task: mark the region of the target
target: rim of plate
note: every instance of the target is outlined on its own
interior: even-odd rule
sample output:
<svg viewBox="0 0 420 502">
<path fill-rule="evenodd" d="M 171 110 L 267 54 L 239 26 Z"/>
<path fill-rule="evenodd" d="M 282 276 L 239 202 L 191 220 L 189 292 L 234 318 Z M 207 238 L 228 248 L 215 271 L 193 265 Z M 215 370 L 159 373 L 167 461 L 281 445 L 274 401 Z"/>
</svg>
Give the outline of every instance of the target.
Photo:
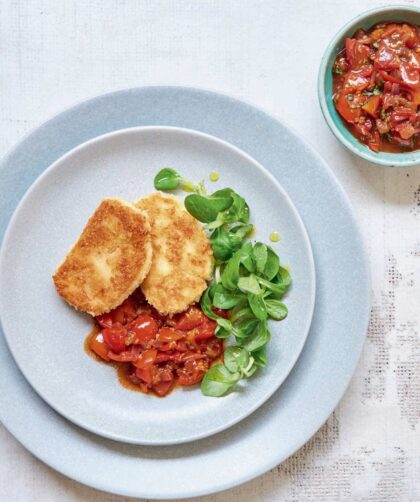
<svg viewBox="0 0 420 502">
<path fill-rule="evenodd" d="M 169 126 L 135 126 L 106 133 L 93 138 L 71 149 L 55 161 L 36 178 L 21 198 L 6 228 L 0 250 L 0 321 L 6 342 L 16 364 L 29 384 L 45 402 L 64 417 L 78 426 L 102 437 L 135 445 L 158 446 L 182 444 L 206 438 L 223 431 L 235 425 L 253 413 L 267 401 L 279 388 L 287 378 L 297 361 L 303 349 L 309 333 L 314 311 L 316 291 L 316 274 L 312 248 L 308 234 L 299 213 L 288 194 L 275 177 L 257 161 L 244 151 L 228 142 L 212 135 L 188 128 Z M 31 381 L 15 354 L 14 346 L 10 339 L 11 335 L 6 330 L 1 319 L 3 307 L 1 299 L 5 293 L 2 278 L 7 248 L 12 244 L 12 233 L 15 222 L 24 208 L 26 200 L 39 185 L 54 171 L 60 168 L 60 164 L 75 154 L 88 148 L 94 144 L 114 137 L 123 136 L 129 132 L 139 131 L 175 131 L 206 139 L 217 143 L 245 159 L 257 169 L 261 175 L 267 177 L 281 194 L 294 216 L 305 245 L 305 253 L 308 258 L 310 281 L 310 306 L 302 336 L 293 357 L 287 363 L 281 378 L 270 386 L 267 392 L 261 393 L 252 405 L 234 418 L 219 426 L 186 438 L 182 437 L 171 440 L 137 440 L 123 434 L 115 434 L 87 425 L 69 412 L 53 402 L 40 390 Z"/>
<path fill-rule="evenodd" d="M 370 287 L 371 281 L 368 257 L 365 244 L 360 231 L 348 196 L 336 178 L 332 169 L 307 139 L 300 136 L 295 128 L 261 106 L 228 93 L 223 93 L 209 88 L 177 85 L 150 85 L 137 87 L 125 87 L 77 101 L 71 106 L 65 107 L 24 135 L 16 144 L 11 147 L 3 158 L 0 165 L 7 165 L 13 157 L 29 146 L 27 143 L 41 133 L 40 129 L 46 129 L 60 119 L 71 122 L 75 118 L 69 115 L 79 113 L 87 105 L 94 105 L 102 100 L 106 101 L 132 93 L 161 92 L 180 92 L 210 96 L 214 99 L 232 103 L 237 108 L 241 109 L 245 107 L 258 113 L 266 121 L 272 121 L 287 129 L 319 162 L 331 183 L 337 191 L 337 195 L 348 212 L 349 221 L 353 224 L 361 251 L 361 266 L 364 272 L 365 285 L 363 289 L 367 302 L 360 328 L 364 334 L 359 337 L 354 353 L 351 369 L 347 369 L 341 379 L 342 383 L 333 400 L 329 400 L 313 420 L 313 425 L 306 430 L 303 436 L 296 440 L 280 455 L 261 464 L 259 468 L 226 482 L 222 482 L 215 486 L 191 492 L 186 488 L 176 494 L 156 496 L 150 492 L 140 492 L 112 486 L 104 482 L 100 482 L 96 476 L 85 476 L 69 468 L 69 464 L 60 464 L 35 443 L 31 442 L 26 430 L 8 419 L 7 428 L 22 445 L 48 466 L 66 476 L 88 486 L 111 493 L 133 497 L 142 497 L 158 499 L 187 498 L 220 492 L 240 485 L 261 475 L 287 459 L 306 443 L 320 428 L 324 424 L 346 392 L 359 360 L 367 332 L 370 308 Z M 14 208 L 8 211 L 7 221 L 20 200 L 12 199 L 8 204 Z M 32 388 L 27 383 L 29 391 Z M 62 434 L 61 429 L 56 434 Z"/>
</svg>

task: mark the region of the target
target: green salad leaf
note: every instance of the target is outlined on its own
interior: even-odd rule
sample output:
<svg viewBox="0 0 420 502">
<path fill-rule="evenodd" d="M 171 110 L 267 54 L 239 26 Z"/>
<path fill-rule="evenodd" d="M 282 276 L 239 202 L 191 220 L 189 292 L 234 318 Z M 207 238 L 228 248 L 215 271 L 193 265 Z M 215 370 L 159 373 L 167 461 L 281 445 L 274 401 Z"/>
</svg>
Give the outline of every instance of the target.
<svg viewBox="0 0 420 502">
<path fill-rule="evenodd" d="M 241 250 L 237 250 L 234 254 L 229 260 L 226 264 L 223 272 L 221 277 L 221 281 L 223 285 L 226 289 L 234 291 L 236 290 L 240 275 L 241 255 Z"/>
<path fill-rule="evenodd" d="M 184 203 L 187 210 L 191 215 L 201 222 L 209 224 L 217 220 L 219 214 L 228 208 L 233 204 L 232 190 L 228 188 L 213 193 L 209 196 L 200 194 L 191 194 L 186 197 Z"/>
<path fill-rule="evenodd" d="M 245 268 L 248 272 L 254 272 L 255 270 L 255 264 L 253 256 L 252 248 L 252 244 L 249 242 L 245 242 L 242 246 L 240 250 L 240 262 Z"/>
<path fill-rule="evenodd" d="M 273 319 L 278 320 L 282 320 L 286 318 L 288 314 L 288 310 L 285 304 L 278 300 L 272 299 L 265 299 L 264 301 L 268 315 Z"/>
<path fill-rule="evenodd" d="M 243 239 L 231 231 L 222 227 L 218 227 L 210 236 L 210 242 L 215 258 L 219 261 L 226 261 L 241 247 Z"/>
<path fill-rule="evenodd" d="M 238 288 L 244 293 L 250 293 L 255 295 L 259 295 L 262 291 L 257 279 L 257 277 L 253 274 L 248 275 L 250 276 L 244 276 L 239 278 L 237 285 Z"/>
<path fill-rule="evenodd" d="M 219 213 L 215 221 L 207 226 L 208 229 L 215 228 L 224 224 L 230 224 L 240 222 L 247 224 L 249 221 L 249 206 L 241 196 L 232 191 L 230 195 L 232 199 L 232 204 L 227 208 Z"/>
<path fill-rule="evenodd" d="M 154 179 L 154 185 L 155 189 L 165 191 L 170 190 L 174 190 L 181 187 L 187 191 L 197 192 L 199 194 L 205 194 L 204 186 L 202 182 L 195 184 L 185 179 L 174 169 L 169 167 L 165 167 L 158 172 Z"/>
<path fill-rule="evenodd" d="M 267 262 L 268 254 L 267 246 L 262 243 L 258 242 L 254 245 L 253 250 L 253 255 L 256 267 L 256 271 L 260 274 L 264 273 L 265 267 Z"/>
<path fill-rule="evenodd" d="M 210 241 L 215 258 L 220 262 L 226 261 L 241 247 L 246 236 L 248 234 L 253 231 L 253 225 L 249 224 L 243 224 L 230 229 L 223 226 L 216 228 L 210 236 Z"/>
<path fill-rule="evenodd" d="M 238 346 L 230 346 L 225 350 L 224 355 L 224 364 L 229 371 L 233 373 L 238 372 L 242 369 L 248 367 L 250 359 L 250 355 L 248 351 L 242 347 Z"/>
<path fill-rule="evenodd" d="M 266 278 L 270 281 L 278 274 L 279 270 L 280 261 L 278 256 L 271 247 L 267 246 L 267 259 L 264 267 L 263 274 Z"/>
<path fill-rule="evenodd" d="M 254 332 L 260 321 L 254 317 L 248 318 L 243 320 L 239 323 L 234 324 L 235 330 L 235 337 L 238 342 L 252 335 Z"/>
<path fill-rule="evenodd" d="M 154 187 L 158 190 L 174 190 L 178 188 L 181 183 L 183 179 L 177 171 L 168 167 L 161 169 L 154 179 Z"/>
<path fill-rule="evenodd" d="M 266 321 L 263 321 L 258 324 L 254 334 L 243 342 L 243 346 L 250 352 L 256 351 L 267 344 L 271 337 L 269 329 Z"/>
<path fill-rule="evenodd" d="M 256 294 L 252 294 L 252 293 L 248 295 L 248 302 L 251 309 L 256 318 L 260 320 L 265 320 L 267 317 L 267 311 L 265 305 L 264 299 L 262 293 Z"/>
<path fill-rule="evenodd" d="M 245 296 L 241 291 L 235 291 L 227 290 L 222 284 L 218 284 L 215 289 L 213 300 L 213 305 L 218 308 L 225 310 L 229 310 L 238 305 Z"/>
<path fill-rule="evenodd" d="M 241 377 L 241 373 L 231 373 L 223 364 L 215 364 L 206 373 L 201 383 L 201 391 L 205 396 L 220 397 L 230 390 Z"/>
<path fill-rule="evenodd" d="M 213 285 L 207 288 L 203 294 L 200 301 L 200 306 L 206 316 L 211 319 L 216 320 L 220 317 L 212 311 L 212 309 L 214 293 L 216 286 L 214 283 Z"/>
<path fill-rule="evenodd" d="M 267 363 L 266 346 L 267 345 L 264 345 L 258 349 L 253 351 L 252 354 L 254 358 L 254 362 L 257 367 L 265 367 Z"/>
<path fill-rule="evenodd" d="M 279 270 L 276 276 L 279 284 L 282 284 L 286 289 L 290 287 L 291 283 L 291 278 L 290 273 L 287 269 L 283 267 L 279 267 Z"/>
</svg>

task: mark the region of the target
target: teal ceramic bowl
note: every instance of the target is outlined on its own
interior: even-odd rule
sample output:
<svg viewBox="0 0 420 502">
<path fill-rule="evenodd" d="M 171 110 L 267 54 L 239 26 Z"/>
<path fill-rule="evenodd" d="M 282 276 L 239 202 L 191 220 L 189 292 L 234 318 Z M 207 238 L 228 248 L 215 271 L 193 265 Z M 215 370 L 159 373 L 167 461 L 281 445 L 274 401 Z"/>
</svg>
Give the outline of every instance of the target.
<svg viewBox="0 0 420 502">
<path fill-rule="evenodd" d="M 420 8 L 412 6 L 387 6 L 373 9 L 362 14 L 352 20 L 337 33 L 327 48 L 321 62 L 318 78 L 318 96 L 322 112 L 327 123 L 336 138 L 353 153 L 369 161 L 382 166 L 395 167 L 407 167 L 420 165 L 420 150 L 412 152 L 402 153 L 374 152 L 365 145 L 361 143 L 347 130 L 334 106 L 332 98 L 332 87 L 333 83 L 332 68 L 336 55 L 344 47 L 345 39 L 352 36 L 359 28 L 368 29 L 379 22 L 407 22 L 420 25 Z"/>
</svg>

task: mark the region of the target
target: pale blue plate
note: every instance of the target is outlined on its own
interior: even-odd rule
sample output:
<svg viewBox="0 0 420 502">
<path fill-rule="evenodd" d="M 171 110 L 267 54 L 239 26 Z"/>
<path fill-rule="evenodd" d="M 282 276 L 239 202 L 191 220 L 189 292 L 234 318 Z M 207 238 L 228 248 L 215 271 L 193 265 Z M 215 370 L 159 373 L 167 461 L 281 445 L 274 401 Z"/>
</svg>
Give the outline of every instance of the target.
<svg viewBox="0 0 420 502">
<path fill-rule="evenodd" d="M 311 247 L 304 227 L 291 201 L 273 176 L 242 151 L 212 136 L 185 129 L 159 126 L 131 128 L 106 134 L 81 145 L 60 158 L 42 174 L 26 193 L 15 212 L 3 241 L 0 257 L 0 318 L 7 342 L 22 373 L 44 400 L 67 418 L 88 430 L 112 439 L 136 444 L 161 445 L 197 440 L 225 429 L 245 418 L 267 400 L 285 379 L 295 363 L 303 347 L 311 323 L 315 294 L 315 276 Z M 210 192 L 225 187 L 234 187 L 247 201 L 256 231 L 253 239 L 267 242 L 271 231 L 278 230 L 282 237 L 280 242 L 272 245 L 279 254 L 283 264 L 291 267 L 293 283 L 285 299 L 290 315 L 282 322 L 269 322 L 272 338 L 268 348 L 268 365 L 252 378 L 239 383 L 235 391 L 219 399 L 204 397 L 198 386 L 178 389 L 164 399 L 129 391 L 120 385 L 114 369 L 95 361 L 84 353 L 84 340 L 93 327 L 91 317 L 75 311 L 57 295 L 52 280 L 52 274 L 72 245 L 100 200 L 112 195 L 133 201 L 154 191 L 153 179 L 162 166 L 174 166 L 189 180 L 207 180 L 206 186 Z M 209 173 L 216 167 L 220 175 L 219 183 L 208 182 Z"/>
<path fill-rule="evenodd" d="M 152 87 L 116 92 L 84 102 L 59 115 L 40 127 L 17 146 L 0 166 L 3 196 L 1 201 L 0 226 L 2 232 L 22 195 L 38 176 L 59 157 L 81 143 L 109 131 L 142 125 L 166 125 L 194 129 L 216 136 L 242 149 L 275 175 L 290 196 L 302 217 L 312 243 L 317 279 L 315 311 L 310 332 L 299 360 L 282 386 L 266 403 L 249 417 L 226 431 L 192 443 L 169 446 L 137 446 L 124 444 L 102 438 L 77 427 L 52 410 L 33 390 L 18 370 L 4 341 L 0 339 L 0 378 L 3 383 L 0 399 L 0 414 L 2 422 L 28 450 L 58 471 L 85 484 L 114 493 L 147 498 L 170 498 L 204 495 L 240 484 L 274 467 L 303 445 L 324 423 L 342 396 L 354 371 L 365 338 L 369 313 L 369 286 L 367 261 L 359 233 L 348 200 L 326 164 L 308 145 L 276 119 L 252 106 L 225 96 L 202 90 L 172 87 Z"/>
</svg>

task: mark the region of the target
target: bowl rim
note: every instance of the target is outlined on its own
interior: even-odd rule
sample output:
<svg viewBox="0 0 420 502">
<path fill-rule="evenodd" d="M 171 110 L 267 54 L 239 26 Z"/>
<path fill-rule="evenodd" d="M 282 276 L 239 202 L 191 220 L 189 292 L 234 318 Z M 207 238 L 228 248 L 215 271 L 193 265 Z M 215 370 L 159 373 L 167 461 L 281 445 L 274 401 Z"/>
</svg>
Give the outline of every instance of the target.
<svg viewBox="0 0 420 502">
<path fill-rule="evenodd" d="M 420 150 L 407 153 L 394 153 L 385 152 L 393 158 L 385 157 L 380 152 L 376 154 L 372 152 L 366 147 L 362 143 L 358 142 L 362 148 L 357 148 L 339 129 L 336 125 L 332 117 L 328 108 L 326 95 L 324 87 L 329 59 L 339 40 L 343 37 L 344 33 L 353 28 L 374 14 L 380 14 L 397 10 L 420 14 L 420 7 L 397 4 L 388 6 L 377 7 L 363 12 L 350 20 L 338 30 L 332 38 L 324 51 L 319 68 L 318 75 L 318 98 L 322 113 L 327 124 L 332 132 L 339 142 L 356 155 L 375 164 L 385 167 L 395 167 L 399 168 L 412 167 L 420 165 Z M 406 155 L 410 155 L 409 159 Z M 409 154 L 414 154 L 414 157 Z"/>
</svg>

